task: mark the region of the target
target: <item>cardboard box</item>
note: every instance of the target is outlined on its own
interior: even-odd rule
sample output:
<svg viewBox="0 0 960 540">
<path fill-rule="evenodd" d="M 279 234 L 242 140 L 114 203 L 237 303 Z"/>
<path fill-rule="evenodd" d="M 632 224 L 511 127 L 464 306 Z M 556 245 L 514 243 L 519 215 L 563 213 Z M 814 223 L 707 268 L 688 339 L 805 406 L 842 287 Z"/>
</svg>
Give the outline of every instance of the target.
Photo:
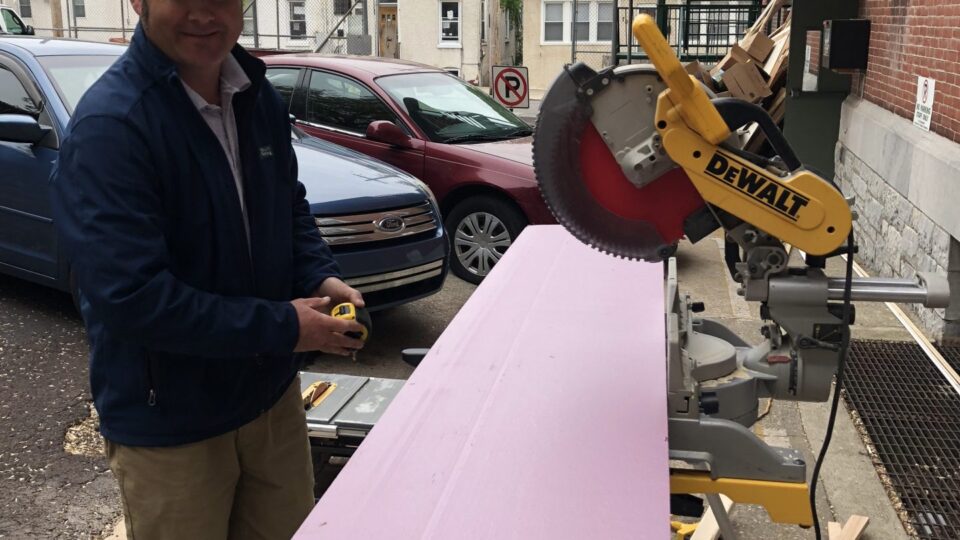
<svg viewBox="0 0 960 540">
<path fill-rule="evenodd" d="M 722 79 L 723 82 L 732 96 L 752 103 L 756 103 L 765 97 L 771 95 L 771 91 L 755 63 L 738 63 L 723 72 Z"/>
<path fill-rule="evenodd" d="M 707 86 L 711 90 L 716 90 L 716 85 L 708 70 L 704 67 L 696 60 L 687 63 L 685 67 L 686 72 L 693 76 Z"/>
<path fill-rule="evenodd" d="M 774 41 L 759 30 L 755 32 L 749 32 L 740 43 L 740 47 L 751 57 L 759 63 L 763 63 L 770 55 L 774 47 Z"/>
<path fill-rule="evenodd" d="M 710 72 L 713 76 L 728 69 L 734 65 L 740 63 L 745 64 L 754 62 L 753 58 L 741 47 L 738 45 L 734 44 L 722 60 L 716 64 Z"/>
</svg>

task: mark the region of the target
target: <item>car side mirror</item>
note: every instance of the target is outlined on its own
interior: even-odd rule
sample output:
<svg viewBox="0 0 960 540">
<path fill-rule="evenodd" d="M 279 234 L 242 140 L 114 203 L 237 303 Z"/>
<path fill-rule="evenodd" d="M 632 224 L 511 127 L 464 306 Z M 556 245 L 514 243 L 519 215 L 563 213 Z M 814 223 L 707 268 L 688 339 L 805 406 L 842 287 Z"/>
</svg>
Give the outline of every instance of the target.
<svg viewBox="0 0 960 540">
<path fill-rule="evenodd" d="M 50 129 L 41 126 L 38 121 L 30 116 L 21 114 L 0 114 L 0 141 L 10 142 L 27 143 L 34 144 L 40 141 Z"/>
<path fill-rule="evenodd" d="M 370 123 L 366 130 L 366 136 L 368 139 L 384 143 L 403 148 L 413 148 L 412 139 L 395 124 L 389 121 L 379 120 Z"/>
<path fill-rule="evenodd" d="M 27 25 L 24 30 L 24 35 L 35 35 L 35 30 L 33 26 L 29 25 Z"/>
</svg>

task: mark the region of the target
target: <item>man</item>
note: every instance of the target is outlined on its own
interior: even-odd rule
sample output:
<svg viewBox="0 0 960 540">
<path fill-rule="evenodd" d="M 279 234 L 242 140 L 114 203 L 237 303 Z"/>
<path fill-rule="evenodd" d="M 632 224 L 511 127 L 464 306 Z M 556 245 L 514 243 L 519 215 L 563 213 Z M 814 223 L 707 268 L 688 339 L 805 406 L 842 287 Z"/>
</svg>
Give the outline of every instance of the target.
<svg viewBox="0 0 960 540">
<path fill-rule="evenodd" d="M 133 0 L 141 21 L 127 52 L 92 86 L 77 107 L 53 177 L 53 203 L 60 240 L 72 264 L 91 347 L 91 385 L 111 468 L 120 486 L 128 536 L 137 540 L 153 538 L 289 538 L 313 506 L 313 479 L 294 351 L 322 351 L 347 355 L 363 345 L 343 333 L 360 330 L 359 324 L 329 317 L 331 307 L 344 300 L 363 306 L 362 296 L 337 277 L 338 269 L 317 230 L 297 176 L 288 116 L 277 94 L 264 79 L 265 66 L 236 45 L 242 26 L 241 0 Z"/>
</svg>

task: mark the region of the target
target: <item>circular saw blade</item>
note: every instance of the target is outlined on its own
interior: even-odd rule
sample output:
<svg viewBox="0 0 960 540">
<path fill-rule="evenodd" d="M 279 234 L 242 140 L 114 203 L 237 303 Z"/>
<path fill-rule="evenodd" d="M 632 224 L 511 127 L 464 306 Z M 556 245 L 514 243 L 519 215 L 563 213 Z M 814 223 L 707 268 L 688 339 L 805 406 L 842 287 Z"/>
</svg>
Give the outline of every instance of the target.
<svg viewBox="0 0 960 540">
<path fill-rule="evenodd" d="M 706 205 L 681 168 L 677 167 L 660 147 L 653 120 L 657 97 L 665 86 L 652 66 L 626 66 L 598 74 L 581 63 L 564 70 L 545 95 L 540 108 L 533 144 L 534 169 L 542 195 L 558 221 L 581 241 L 604 252 L 625 258 L 658 261 L 672 253 L 674 244 L 683 236 L 683 224 L 687 217 Z"/>
</svg>

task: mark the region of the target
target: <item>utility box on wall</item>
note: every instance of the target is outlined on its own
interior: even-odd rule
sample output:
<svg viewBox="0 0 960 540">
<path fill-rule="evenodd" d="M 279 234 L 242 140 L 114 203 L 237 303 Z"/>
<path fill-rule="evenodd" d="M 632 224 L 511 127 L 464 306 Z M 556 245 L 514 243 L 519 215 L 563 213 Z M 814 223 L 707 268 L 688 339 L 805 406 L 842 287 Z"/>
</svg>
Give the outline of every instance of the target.
<svg viewBox="0 0 960 540">
<path fill-rule="evenodd" d="M 821 67 L 836 71 L 859 71 L 866 70 L 869 51 L 870 19 L 832 19 L 823 21 Z"/>
</svg>

